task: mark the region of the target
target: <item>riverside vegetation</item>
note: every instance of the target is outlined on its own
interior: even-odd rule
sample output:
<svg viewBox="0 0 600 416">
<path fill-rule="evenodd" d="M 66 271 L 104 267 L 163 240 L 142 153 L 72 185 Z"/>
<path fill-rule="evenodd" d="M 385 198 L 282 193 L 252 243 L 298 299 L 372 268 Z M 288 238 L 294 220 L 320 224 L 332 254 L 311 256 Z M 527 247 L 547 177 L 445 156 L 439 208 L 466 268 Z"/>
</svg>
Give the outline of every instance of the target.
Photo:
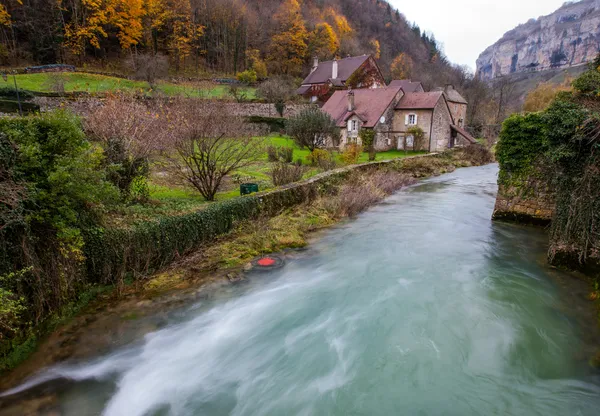
<svg viewBox="0 0 600 416">
<path fill-rule="evenodd" d="M 106 123 L 91 119 L 84 122 L 65 112 L 0 120 L 0 196 L 0 305 L 0 369 L 10 369 L 34 349 L 38 338 L 78 311 L 97 294 L 113 288 L 115 297 L 132 287 L 143 287 L 151 275 L 175 260 L 201 247 L 209 270 L 237 265 L 260 253 L 302 245 L 304 233 L 358 212 L 410 181 L 409 177 L 422 177 L 449 171 L 455 167 L 489 162 L 488 154 L 476 146 L 441 155 L 386 163 L 376 162 L 377 167 L 358 165 L 358 173 L 345 167 L 327 174 L 317 163 L 301 162 L 311 172 L 306 181 L 286 186 L 277 191 L 234 198 L 230 195 L 212 204 L 198 196 L 196 204 L 186 205 L 184 209 L 162 209 L 160 200 L 153 199 L 152 170 L 159 168 L 162 180 L 176 181 L 177 176 L 169 174 L 169 168 L 188 161 L 193 164 L 186 170 L 189 193 L 205 171 L 198 155 L 202 152 L 217 161 L 218 171 L 208 169 L 218 183 L 203 184 L 218 190 L 240 173 L 234 171 L 250 158 L 272 171 L 266 154 L 247 153 L 243 150 L 260 142 L 242 139 L 253 130 L 244 128 L 237 133 L 237 142 L 226 139 L 229 126 L 241 126 L 235 118 L 218 114 L 218 105 L 204 114 L 215 122 L 191 126 L 164 107 L 165 113 L 136 111 L 135 105 L 128 103 L 132 112 L 122 112 L 121 117 L 108 118 Z M 178 120 L 177 126 L 160 129 L 154 123 Z M 213 249 L 215 238 L 233 231 Z M 195 151 L 176 153 L 183 143 Z M 143 216 L 123 214 L 132 211 L 147 210 Z M 166 130 L 171 137 L 152 135 Z M 144 153 L 156 144 L 157 153 Z M 175 154 L 179 155 L 174 165 L 168 164 Z M 371 169 L 384 169 L 375 175 L 369 173 Z M 142 136 L 147 147 L 139 146 Z"/>
<path fill-rule="evenodd" d="M 531 192 L 525 184 L 531 178 L 546 184 L 554 191 L 555 207 L 550 229 L 550 243 L 548 255 L 550 262 L 558 266 L 584 271 L 593 278 L 591 300 L 600 298 L 599 284 L 600 236 L 600 58 L 597 58 L 582 75 L 572 83 L 573 90 L 558 93 L 545 110 L 535 113 L 515 114 L 505 121 L 501 132 L 496 154 L 501 168 L 499 180 L 501 184 L 511 186 L 523 192 Z"/>
</svg>

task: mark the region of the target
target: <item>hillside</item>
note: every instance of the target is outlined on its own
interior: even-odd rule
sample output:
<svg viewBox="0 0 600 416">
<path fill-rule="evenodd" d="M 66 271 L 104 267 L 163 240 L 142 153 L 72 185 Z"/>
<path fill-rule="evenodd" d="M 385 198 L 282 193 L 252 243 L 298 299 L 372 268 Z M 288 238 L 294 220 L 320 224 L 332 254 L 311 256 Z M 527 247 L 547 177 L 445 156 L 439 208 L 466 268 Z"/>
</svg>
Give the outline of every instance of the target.
<svg viewBox="0 0 600 416">
<path fill-rule="evenodd" d="M 105 0 L 94 1 L 74 0 L 58 2 L 54 0 L 5 0 L 0 5 L 0 65 L 9 67 L 60 62 L 128 73 L 137 71 L 145 62 L 140 56 L 157 56 L 165 61 L 165 72 L 188 75 L 212 73 L 235 74 L 250 68 L 255 69 L 259 76 L 285 74 L 301 78 L 308 70 L 313 55 L 323 58 L 370 53 L 378 59 L 384 72 L 388 74 L 392 59 L 403 53 L 413 61 L 412 72 L 419 75 L 426 83 L 435 76 L 439 84 L 452 75 L 453 69 L 440 52 L 433 36 L 421 33 L 418 27 L 410 25 L 399 11 L 383 0 Z M 155 62 L 154 66 L 161 70 L 163 61 Z"/>
<path fill-rule="evenodd" d="M 597 39 L 600 34 L 600 0 L 585 0 L 574 3 L 566 3 L 552 14 L 531 20 L 506 33 L 499 41 L 485 50 L 479 57 L 477 61 L 477 73 L 483 80 L 490 80 L 500 76 L 517 73 L 545 71 L 551 69 L 563 69 L 581 65 L 593 60 L 598 53 L 598 43 Z"/>
</svg>

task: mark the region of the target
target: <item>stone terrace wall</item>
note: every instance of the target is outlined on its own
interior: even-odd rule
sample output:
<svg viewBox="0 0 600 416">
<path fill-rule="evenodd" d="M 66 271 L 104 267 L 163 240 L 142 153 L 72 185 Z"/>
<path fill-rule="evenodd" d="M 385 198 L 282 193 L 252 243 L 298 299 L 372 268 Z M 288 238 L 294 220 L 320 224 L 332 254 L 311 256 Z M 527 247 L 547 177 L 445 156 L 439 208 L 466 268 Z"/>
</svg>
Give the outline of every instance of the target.
<svg viewBox="0 0 600 416">
<path fill-rule="evenodd" d="M 546 225 L 550 223 L 554 214 L 555 204 L 555 193 L 541 176 L 531 175 L 529 177 L 518 184 L 504 184 L 500 183 L 493 215 L 493 219 L 498 220 L 507 220 L 522 223 L 526 223 L 542 225 Z"/>
<path fill-rule="evenodd" d="M 76 98 L 62 97 L 36 97 L 33 101 L 40 106 L 41 111 L 48 111 L 60 108 L 66 108 L 77 114 L 84 116 L 103 104 L 104 99 L 99 97 L 80 97 Z M 263 103 L 242 103 L 228 102 L 225 106 L 234 114 L 240 116 L 280 117 L 273 104 Z M 284 117 L 290 117 L 295 115 L 303 109 L 312 106 L 309 104 L 294 104 L 286 106 Z"/>
</svg>

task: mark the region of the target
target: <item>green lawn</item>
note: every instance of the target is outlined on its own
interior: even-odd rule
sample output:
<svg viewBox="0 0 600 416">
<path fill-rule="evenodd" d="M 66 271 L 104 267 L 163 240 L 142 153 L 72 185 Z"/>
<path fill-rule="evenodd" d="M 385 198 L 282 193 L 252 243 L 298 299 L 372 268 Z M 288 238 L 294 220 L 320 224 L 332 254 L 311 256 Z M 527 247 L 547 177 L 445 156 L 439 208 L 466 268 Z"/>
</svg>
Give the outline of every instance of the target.
<svg viewBox="0 0 600 416">
<path fill-rule="evenodd" d="M 310 153 L 308 149 L 300 149 L 291 138 L 280 136 L 272 136 L 267 139 L 269 144 L 270 145 L 278 147 L 292 147 L 294 150 L 294 160 L 301 158 L 304 163 L 308 163 L 307 157 Z M 384 152 L 380 152 L 376 154 L 376 161 L 381 161 L 407 157 L 427 153 L 426 151 L 409 151 L 407 152 L 399 150 L 391 150 Z M 358 162 L 361 163 L 368 162 L 368 152 L 363 152 L 360 157 Z M 340 155 L 338 152 L 333 152 L 337 155 L 337 160 L 340 164 L 342 163 Z M 266 153 L 264 158 L 267 159 Z"/>
<path fill-rule="evenodd" d="M 18 88 L 38 92 L 53 92 L 57 78 L 64 82 L 65 92 L 79 92 L 98 93 L 115 92 L 119 91 L 144 93 L 150 95 L 157 92 L 170 96 L 182 96 L 212 98 L 222 98 L 228 96 L 228 87 L 224 85 L 206 85 L 200 86 L 191 84 L 175 84 L 163 82 L 158 82 L 155 90 L 152 90 L 146 82 L 125 79 L 101 75 L 84 73 L 39 73 L 35 74 L 21 74 L 16 76 Z M 14 87 L 12 76 L 6 81 L 0 78 L 0 87 Z M 243 87 L 249 99 L 256 98 L 255 88 Z"/>
<path fill-rule="evenodd" d="M 129 224 L 166 215 L 177 215 L 193 211 L 201 208 L 207 204 L 203 197 L 196 191 L 190 187 L 172 184 L 164 175 L 153 175 L 150 184 L 150 195 L 153 203 L 141 205 L 137 204 L 122 208 L 112 216 L 114 224 Z M 221 201 L 234 198 L 239 196 L 239 183 L 246 182 L 258 183 L 261 191 L 273 189 L 270 176 L 271 165 L 265 152 L 259 161 L 250 166 L 236 170 L 227 180 L 225 189 L 217 194 L 217 201 Z M 310 152 L 306 149 L 300 149 L 293 140 L 287 137 L 273 135 L 266 138 L 268 145 L 279 147 L 292 147 L 294 151 L 294 160 L 301 159 L 307 168 L 304 178 L 309 178 L 321 172 L 319 168 L 310 166 L 307 157 Z M 377 153 L 376 160 L 380 161 L 406 157 L 427 152 L 408 152 L 393 150 L 392 151 Z M 358 163 L 368 162 L 368 153 L 362 153 Z M 339 152 L 334 152 L 339 166 L 343 166 Z"/>
</svg>

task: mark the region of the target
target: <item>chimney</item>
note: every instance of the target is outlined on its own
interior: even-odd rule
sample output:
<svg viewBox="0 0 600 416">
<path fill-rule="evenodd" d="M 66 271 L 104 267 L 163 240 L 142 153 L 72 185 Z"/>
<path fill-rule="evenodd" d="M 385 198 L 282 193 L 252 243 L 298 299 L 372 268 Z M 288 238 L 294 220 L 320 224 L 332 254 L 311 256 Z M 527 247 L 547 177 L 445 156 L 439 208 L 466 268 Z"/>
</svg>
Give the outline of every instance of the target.
<svg viewBox="0 0 600 416">
<path fill-rule="evenodd" d="M 451 84 L 446 84 L 444 90 L 444 92 L 448 93 L 450 91 L 454 89 L 454 86 Z"/>
<path fill-rule="evenodd" d="M 315 71 L 317 68 L 319 64 L 319 60 L 318 56 L 314 56 L 313 61 L 313 66 L 311 72 L 311 73 Z"/>
<path fill-rule="evenodd" d="M 334 58 L 332 65 L 332 79 L 337 79 L 338 77 L 338 64 L 337 59 Z"/>
<path fill-rule="evenodd" d="M 354 111 L 355 107 L 355 92 L 350 89 L 347 94 L 348 100 L 348 112 L 350 112 Z"/>
</svg>

